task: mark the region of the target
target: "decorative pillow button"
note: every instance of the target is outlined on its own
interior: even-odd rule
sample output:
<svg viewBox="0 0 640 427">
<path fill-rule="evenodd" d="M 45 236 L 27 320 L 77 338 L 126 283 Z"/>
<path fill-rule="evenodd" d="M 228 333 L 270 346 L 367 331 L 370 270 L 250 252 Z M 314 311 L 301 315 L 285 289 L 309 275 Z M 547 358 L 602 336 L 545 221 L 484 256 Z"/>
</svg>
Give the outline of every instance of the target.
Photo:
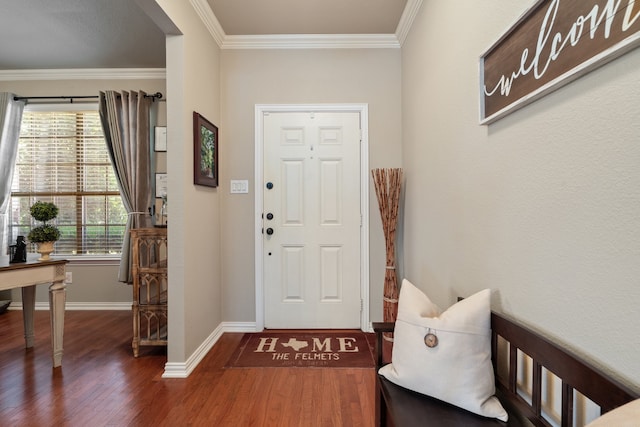
<svg viewBox="0 0 640 427">
<path fill-rule="evenodd" d="M 425 335 L 424 340 L 425 345 L 429 348 L 433 348 L 437 346 L 438 344 L 438 339 L 436 335 L 429 330 L 429 332 Z"/>
</svg>

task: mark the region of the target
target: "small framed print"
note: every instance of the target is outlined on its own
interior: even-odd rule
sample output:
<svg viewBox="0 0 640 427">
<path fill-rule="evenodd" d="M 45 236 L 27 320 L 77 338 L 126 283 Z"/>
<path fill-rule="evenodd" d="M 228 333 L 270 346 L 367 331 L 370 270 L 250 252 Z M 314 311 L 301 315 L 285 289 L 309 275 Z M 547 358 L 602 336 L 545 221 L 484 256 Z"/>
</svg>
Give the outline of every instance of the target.
<svg viewBox="0 0 640 427">
<path fill-rule="evenodd" d="M 162 198 L 167 196 L 167 173 L 155 173 L 155 198 Z"/>
<path fill-rule="evenodd" d="M 194 184 L 212 187 L 218 187 L 218 153 L 219 149 L 218 128 L 201 115 L 195 111 L 193 112 L 194 140 Z"/>
<path fill-rule="evenodd" d="M 166 127 L 156 126 L 155 129 L 155 138 L 154 151 L 159 152 L 167 152 L 167 140 Z"/>
</svg>

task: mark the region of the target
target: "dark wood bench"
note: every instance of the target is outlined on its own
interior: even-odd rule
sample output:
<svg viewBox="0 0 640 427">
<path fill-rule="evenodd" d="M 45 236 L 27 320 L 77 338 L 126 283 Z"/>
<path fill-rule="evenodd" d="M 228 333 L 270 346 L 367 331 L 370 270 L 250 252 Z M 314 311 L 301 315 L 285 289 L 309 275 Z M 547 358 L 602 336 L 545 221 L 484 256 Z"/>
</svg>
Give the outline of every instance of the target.
<svg viewBox="0 0 640 427">
<path fill-rule="evenodd" d="M 569 352 L 526 327 L 503 315 L 491 313 L 492 339 L 492 358 L 496 380 L 496 394 L 509 414 L 508 423 L 482 417 L 438 400 L 403 388 L 378 375 L 376 387 L 376 426 L 392 425 L 396 427 L 427 426 L 549 426 L 553 425 L 543 414 L 543 368 L 554 374 L 562 383 L 560 417 L 559 424 L 563 427 L 573 426 L 574 412 L 574 395 L 577 391 L 599 406 L 602 414 L 633 400 L 640 395 Z M 518 365 L 523 358 L 518 350 L 526 354 L 531 368 L 531 385 L 524 398 L 518 390 Z M 394 323 L 372 323 L 376 336 L 377 369 L 389 361 L 383 360 L 382 333 L 393 331 Z"/>
</svg>

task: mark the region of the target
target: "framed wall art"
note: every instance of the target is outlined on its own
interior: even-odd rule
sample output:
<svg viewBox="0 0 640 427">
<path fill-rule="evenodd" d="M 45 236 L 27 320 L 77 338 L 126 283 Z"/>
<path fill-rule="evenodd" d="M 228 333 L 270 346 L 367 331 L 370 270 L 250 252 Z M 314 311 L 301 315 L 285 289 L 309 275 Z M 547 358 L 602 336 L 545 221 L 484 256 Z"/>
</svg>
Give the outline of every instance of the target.
<svg viewBox="0 0 640 427">
<path fill-rule="evenodd" d="M 219 145 L 218 132 L 218 128 L 200 114 L 194 111 L 193 115 L 194 149 L 194 184 L 211 187 L 218 187 L 218 171 L 219 167 L 218 158 Z"/>
<path fill-rule="evenodd" d="M 159 198 L 166 197 L 167 193 L 167 173 L 155 173 L 155 198 Z"/>
<path fill-rule="evenodd" d="M 162 126 L 155 126 L 155 138 L 154 151 L 159 152 L 167 152 L 167 140 L 166 127 Z"/>
</svg>

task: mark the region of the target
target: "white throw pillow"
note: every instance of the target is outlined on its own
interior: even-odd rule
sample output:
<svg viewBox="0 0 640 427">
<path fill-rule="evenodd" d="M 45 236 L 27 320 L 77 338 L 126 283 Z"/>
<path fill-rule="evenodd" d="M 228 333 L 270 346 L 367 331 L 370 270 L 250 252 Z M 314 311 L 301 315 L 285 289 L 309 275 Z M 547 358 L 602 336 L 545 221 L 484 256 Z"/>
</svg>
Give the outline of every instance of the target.
<svg viewBox="0 0 640 427">
<path fill-rule="evenodd" d="M 603 415 L 590 423 L 585 427 L 637 427 L 640 423 L 640 399 L 637 399 L 613 410 Z"/>
<path fill-rule="evenodd" d="M 483 416 L 507 421 L 508 415 L 495 395 L 495 383 L 491 357 L 490 300 L 490 289 L 483 290 L 457 303 L 443 312 L 420 290 L 405 278 L 400 289 L 397 319 L 395 324 L 392 363 L 380 368 L 379 373 L 395 384 L 420 393 L 431 396 Z"/>
</svg>

